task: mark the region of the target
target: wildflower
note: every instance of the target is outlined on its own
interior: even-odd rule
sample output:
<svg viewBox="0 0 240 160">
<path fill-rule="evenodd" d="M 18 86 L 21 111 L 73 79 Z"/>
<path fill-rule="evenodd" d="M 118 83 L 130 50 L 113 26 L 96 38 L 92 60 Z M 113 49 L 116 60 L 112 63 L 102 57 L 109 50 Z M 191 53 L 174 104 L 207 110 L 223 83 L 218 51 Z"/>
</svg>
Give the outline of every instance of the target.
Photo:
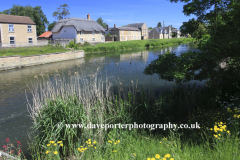
<svg viewBox="0 0 240 160">
<path fill-rule="evenodd" d="M 96 149 L 96 147 L 93 148 Z"/>
<path fill-rule="evenodd" d="M 4 144 L 3 149 L 8 147 L 5 145 Z"/>
<path fill-rule="evenodd" d="M 174 158 L 170 158 L 170 160 L 174 160 Z"/>
<path fill-rule="evenodd" d="M 137 154 L 133 153 L 134 156 L 137 156 L 135 155 Z"/>
<path fill-rule="evenodd" d="M 63 146 L 63 144 L 60 144 L 60 146 Z"/>
<path fill-rule="evenodd" d="M 226 132 L 230 134 L 230 131 L 229 130 Z"/>
<path fill-rule="evenodd" d="M 6 140 L 7 144 L 9 142 L 9 138 L 6 138 L 5 142 Z"/>
<path fill-rule="evenodd" d="M 157 154 L 156 153 L 155 158 L 159 159 L 161 157 L 159 156 L 161 155 Z"/>
<path fill-rule="evenodd" d="M 50 141 L 50 144 L 56 143 L 54 141 Z"/>
<path fill-rule="evenodd" d="M 48 148 L 51 144 L 47 144 Z"/>
<path fill-rule="evenodd" d="M 151 158 L 151 160 L 155 160 L 155 158 Z"/>
<path fill-rule="evenodd" d="M 55 142 L 54 146 L 58 145 L 56 144 Z"/>
<path fill-rule="evenodd" d="M 166 158 L 161 159 L 164 160 L 166 160 Z"/>
<path fill-rule="evenodd" d="M 120 143 L 120 140 L 118 140 L 118 143 Z"/>
<path fill-rule="evenodd" d="M 58 141 L 57 143 L 62 143 L 62 141 Z"/>
<path fill-rule="evenodd" d="M 170 154 L 166 154 L 165 157 L 168 158 L 170 157 Z"/>
<path fill-rule="evenodd" d="M 20 141 L 17 141 L 17 144 L 21 144 Z"/>
<path fill-rule="evenodd" d="M 46 151 L 46 155 L 47 154 L 51 151 Z"/>
<path fill-rule="evenodd" d="M 112 143 L 112 141 L 110 140 L 107 141 L 110 143 Z"/>
<path fill-rule="evenodd" d="M 54 154 L 57 154 L 59 152 L 55 151 Z"/>
<path fill-rule="evenodd" d="M 152 160 L 149 158 L 147 158 L 147 160 Z"/>
<path fill-rule="evenodd" d="M 117 144 L 116 141 L 115 144 Z"/>
</svg>

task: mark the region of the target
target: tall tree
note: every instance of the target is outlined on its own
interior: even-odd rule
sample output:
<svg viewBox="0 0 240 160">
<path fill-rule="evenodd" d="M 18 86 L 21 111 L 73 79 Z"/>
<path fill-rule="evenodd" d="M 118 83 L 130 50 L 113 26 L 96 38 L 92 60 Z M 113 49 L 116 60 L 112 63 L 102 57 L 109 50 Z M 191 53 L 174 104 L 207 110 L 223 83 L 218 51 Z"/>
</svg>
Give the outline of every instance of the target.
<svg viewBox="0 0 240 160">
<path fill-rule="evenodd" d="M 54 26 L 56 23 L 56 21 L 54 21 L 48 25 L 48 31 L 51 31 Z"/>
<path fill-rule="evenodd" d="M 49 22 L 47 20 L 46 16 L 43 12 L 41 8 L 41 6 L 31 7 L 33 6 L 27 5 L 28 6 L 13 5 L 13 7 L 7 10 L 2 11 L 1 13 L 3 14 L 14 15 L 23 16 L 27 16 L 31 18 L 36 24 L 37 36 L 38 34 L 38 36 L 44 32 L 45 32 L 46 26 Z"/>
<path fill-rule="evenodd" d="M 66 4 L 62 4 L 64 5 L 59 5 L 61 6 L 56 9 L 58 10 L 53 13 L 53 18 L 54 16 L 56 20 L 65 19 L 66 19 L 69 14 L 70 16 L 69 10 L 69 6 Z"/>
<path fill-rule="evenodd" d="M 162 26 L 161 22 L 158 22 L 157 27 L 162 27 Z"/>
<path fill-rule="evenodd" d="M 151 27 L 147 28 L 150 29 L 154 29 Z"/>
<path fill-rule="evenodd" d="M 104 28 L 108 27 L 107 26 L 107 23 L 104 23 L 102 18 L 100 17 L 99 17 L 96 22 L 102 26 Z"/>
</svg>

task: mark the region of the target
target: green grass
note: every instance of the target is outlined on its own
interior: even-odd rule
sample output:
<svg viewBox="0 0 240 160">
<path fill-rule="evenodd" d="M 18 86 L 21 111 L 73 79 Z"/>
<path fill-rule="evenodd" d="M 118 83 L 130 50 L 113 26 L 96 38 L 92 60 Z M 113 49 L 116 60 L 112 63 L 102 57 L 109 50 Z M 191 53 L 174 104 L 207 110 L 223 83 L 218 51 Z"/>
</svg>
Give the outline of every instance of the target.
<svg viewBox="0 0 240 160">
<path fill-rule="evenodd" d="M 13 56 L 17 55 L 22 56 L 27 56 L 43 54 L 51 53 L 64 52 L 68 52 L 69 50 L 70 49 L 65 49 L 62 47 L 46 46 L 41 46 L 37 47 L 22 47 L 14 48 L 4 49 L 0 49 L 0 57 L 5 56 Z"/>
<path fill-rule="evenodd" d="M 210 159 L 240 159 L 239 149 L 239 132 L 240 108 L 235 102 L 237 98 L 233 98 L 229 102 L 219 103 L 215 98 L 218 94 L 211 88 L 194 86 L 180 86 L 171 90 L 163 91 L 158 95 L 152 92 L 145 90 L 138 89 L 135 84 L 130 85 L 128 90 L 121 91 L 120 87 L 117 94 L 113 94 L 109 93 L 111 84 L 107 79 L 101 79 L 97 73 L 88 77 L 83 77 L 77 73 L 66 83 L 67 79 L 58 74 L 54 82 L 49 81 L 37 81 L 32 90 L 33 95 L 36 100 L 30 108 L 30 115 L 35 121 L 34 129 L 37 129 L 32 139 L 31 152 L 35 157 L 35 159 L 64 159 L 82 159 L 86 160 L 99 159 L 109 160 L 134 159 L 142 159 L 153 158 L 158 154 L 162 157 L 170 153 L 170 158 L 179 159 L 204 159 L 202 160 Z M 110 129 L 106 130 L 101 128 L 88 129 L 76 128 L 66 128 L 65 124 L 120 124 L 132 124 L 135 122 L 138 124 L 168 124 L 168 122 L 176 124 L 193 124 L 197 121 L 200 125 L 201 129 L 187 129 L 172 130 L 155 129 L 157 130 L 141 129 Z M 51 140 L 55 143 L 61 141 L 62 146 L 52 144 L 49 146 Z M 224 129 L 217 131 L 214 126 L 219 127 L 224 126 Z M 56 127 L 58 122 L 61 122 L 60 127 Z M 214 125 L 223 121 L 222 125 Z M 40 102 L 42 94 L 44 101 Z M 83 152 L 83 148 L 87 148 Z"/>
<path fill-rule="evenodd" d="M 91 53 L 116 51 L 129 50 L 140 48 L 147 49 L 145 48 L 162 47 L 167 46 L 176 45 L 184 43 L 190 43 L 194 41 L 196 39 L 192 38 L 177 38 L 173 39 L 152 39 L 142 40 L 124 41 L 118 41 L 107 43 L 101 43 L 94 46 L 90 46 L 82 47 L 78 48 L 85 51 L 85 53 Z"/>
</svg>

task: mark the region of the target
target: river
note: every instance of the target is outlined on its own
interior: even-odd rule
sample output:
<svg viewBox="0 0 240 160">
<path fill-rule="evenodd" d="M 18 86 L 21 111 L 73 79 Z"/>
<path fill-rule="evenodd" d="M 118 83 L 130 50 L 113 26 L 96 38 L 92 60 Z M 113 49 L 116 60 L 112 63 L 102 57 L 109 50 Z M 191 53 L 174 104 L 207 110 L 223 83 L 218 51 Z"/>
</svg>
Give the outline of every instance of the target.
<svg viewBox="0 0 240 160">
<path fill-rule="evenodd" d="M 33 82 L 43 73 L 47 73 L 50 77 L 50 79 L 54 77 L 56 70 L 67 76 L 77 71 L 81 70 L 83 74 L 89 75 L 95 73 L 99 67 L 99 70 L 110 78 L 118 78 L 122 86 L 128 86 L 129 83 L 138 81 L 138 86 L 139 88 L 143 87 L 153 89 L 166 88 L 174 86 L 176 82 L 170 82 L 159 79 L 158 75 L 146 76 L 143 72 L 147 65 L 153 60 L 157 59 L 159 54 L 164 54 L 168 51 L 176 52 L 177 56 L 186 51 L 196 49 L 196 44 L 182 44 L 182 45 L 167 47 L 161 49 L 120 52 L 114 53 L 88 54 L 84 58 L 48 64 L 4 71 L 0 71 L 0 147 L 6 144 L 5 139 L 9 138 L 12 143 L 16 146 L 17 141 L 21 142 L 25 155 L 28 155 L 27 152 L 29 136 L 28 136 L 33 122 L 30 118 L 27 107 L 26 94 L 31 103 L 32 98 L 29 90 L 27 86 Z M 113 86 L 118 84 L 113 84 Z"/>
</svg>

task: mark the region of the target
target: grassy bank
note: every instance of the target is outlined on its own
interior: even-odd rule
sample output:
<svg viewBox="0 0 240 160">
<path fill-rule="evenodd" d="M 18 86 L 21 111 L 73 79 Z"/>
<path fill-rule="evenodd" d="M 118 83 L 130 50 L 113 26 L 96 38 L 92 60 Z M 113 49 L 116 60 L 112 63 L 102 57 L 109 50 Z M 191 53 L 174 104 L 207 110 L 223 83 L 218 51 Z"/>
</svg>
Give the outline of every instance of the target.
<svg viewBox="0 0 240 160">
<path fill-rule="evenodd" d="M 35 121 L 34 129 L 37 131 L 29 137 L 34 137 L 30 145 L 30 150 L 35 159 L 108 159 L 146 159 L 150 158 L 171 159 L 204 159 L 240 159 L 239 149 L 239 129 L 240 107 L 235 105 L 235 98 L 227 102 L 222 103 L 217 100 L 218 93 L 213 89 L 209 87 L 189 86 L 180 86 L 171 90 L 161 91 L 158 95 L 145 89 L 138 89 L 136 83 L 132 82 L 130 86 L 125 88 L 119 88 L 116 93 L 111 92 L 111 83 L 107 79 L 102 79 L 97 73 L 89 76 L 83 76 L 76 72 L 73 77 L 68 79 L 63 77 L 57 73 L 55 81 L 46 80 L 47 75 L 44 76 L 44 81 L 39 79 L 32 87 L 32 91 L 34 99 L 33 104 L 29 105 L 30 115 Z M 66 127 L 66 124 L 82 124 L 86 126 L 88 124 L 134 124 L 134 122 L 138 124 L 167 124 L 170 122 L 173 124 L 195 124 L 197 121 L 200 125 L 201 129 L 165 129 L 159 128 L 154 130 L 148 129 L 118 129 L 91 128 L 93 129 Z"/>
<path fill-rule="evenodd" d="M 4 49 L 0 49 L 0 57 L 5 56 L 12 56 L 16 55 L 25 56 L 35 55 L 42 54 L 52 53 L 63 52 L 68 52 L 69 50 L 70 49 L 65 49 L 62 47 L 46 46 L 41 46 L 37 47 L 24 47 L 12 48 Z"/>
<path fill-rule="evenodd" d="M 161 47 L 175 45 L 186 43 L 190 43 L 194 41 L 196 39 L 192 38 L 176 38 L 174 39 L 152 39 L 142 40 L 124 41 L 118 41 L 107 43 L 101 43 L 94 46 L 79 46 L 79 49 L 81 49 L 85 51 L 85 53 L 98 52 L 106 52 L 115 51 L 128 50 L 140 48 L 147 49 L 145 48 Z"/>
</svg>

